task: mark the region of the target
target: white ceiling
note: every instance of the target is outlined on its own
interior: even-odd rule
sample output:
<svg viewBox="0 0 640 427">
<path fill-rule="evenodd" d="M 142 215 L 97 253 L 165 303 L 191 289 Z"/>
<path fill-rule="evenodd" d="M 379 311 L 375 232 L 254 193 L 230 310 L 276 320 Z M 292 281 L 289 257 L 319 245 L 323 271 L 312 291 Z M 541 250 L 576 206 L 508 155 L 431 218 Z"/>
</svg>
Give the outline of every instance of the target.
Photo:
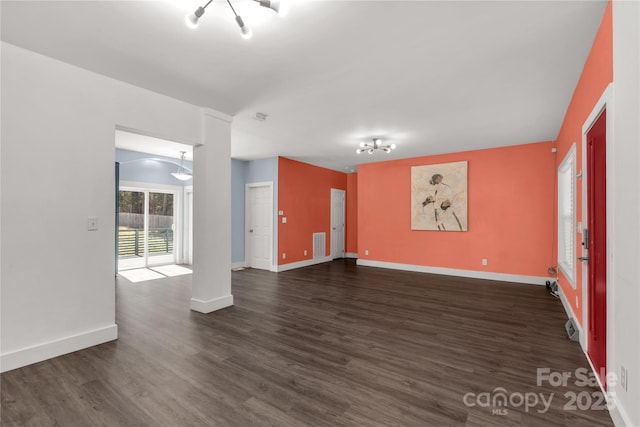
<svg viewBox="0 0 640 427">
<path fill-rule="evenodd" d="M 340 170 L 360 163 L 555 139 L 605 9 L 607 1 L 290 1 L 289 14 L 283 18 L 249 0 L 232 1 L 255 34 L 251 40 L 242 39 L 225 2 L 216 0 L 208 8 L 197 31 L 184 26 L 184 13 L 199 6 L 198 0 L 164 1 L 137 1 L 1 2 L 2 40 L 115 78 L 201 106 L 207 106 L 235 116 L 232 131 L 232 154 L 234 158 L 251 159 L 280 155 Z M 399 146 L 392 154 L 356 155 L 358 143 L 376 136 Z M 264 123 L 253 119 L 257 111 L 270 115 Z"/>
</svg>

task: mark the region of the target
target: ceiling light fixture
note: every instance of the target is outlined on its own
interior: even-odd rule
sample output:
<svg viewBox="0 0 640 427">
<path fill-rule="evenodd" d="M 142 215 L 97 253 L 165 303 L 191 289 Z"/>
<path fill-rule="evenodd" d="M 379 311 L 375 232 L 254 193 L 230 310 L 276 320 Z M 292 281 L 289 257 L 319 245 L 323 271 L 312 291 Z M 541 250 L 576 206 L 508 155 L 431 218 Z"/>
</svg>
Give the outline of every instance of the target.
<svg viewBox="0 0 640 427">
<path fill-rule="evenodd" d="M 186 151 L 180 151 L 181 155 L 181 164 L 177 171 L 178 172 L 171 173 L 171 175 L 178 179 L 182 181 L 186 181 L 191 179 L 193 177 L 191 173 L 184 167 L 184 163 Z"/>
<path fill-rule="evenodd" d="M 369 154 L 373 154 L 377 150 L 381 150 L 386 153 L 390 153 L 394 149 L 396 148 L 396 144 L 382 145 L 382 140 L 379 138 L 374 138 L 372 143 L 361 142 L 360 147 L 356 151 L 358 155 L 366 151 Z"/>
<path fill-rule="evenodd" d="M 185 22 L 187 26 L 194 29 L 198 27 L 199 20 L 205 12 L 205 9 L 211 4 L 213 0 L 209 0 L 205 5 L 197 8 L 194 13 L 188 14 L 185 18 Z M 230 0 L 226 0 L 234 15 L 236 22 L 240 29 L 242 37 L 249 40 L 252 36 L 252 30 L 236 12 Z M 254 0 L 264 7 L 275 11 L 278 15 L 283 16 L 286 12 L 286 6 L 278 0 Z"/>
</svg>

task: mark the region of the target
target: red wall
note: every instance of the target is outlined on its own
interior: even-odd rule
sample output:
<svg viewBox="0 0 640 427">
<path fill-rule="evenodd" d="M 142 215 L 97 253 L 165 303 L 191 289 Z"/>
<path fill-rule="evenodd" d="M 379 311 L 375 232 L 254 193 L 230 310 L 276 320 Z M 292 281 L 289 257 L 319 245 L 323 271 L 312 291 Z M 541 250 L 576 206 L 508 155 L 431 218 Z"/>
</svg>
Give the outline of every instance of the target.
<svg viewBox="0 0 640 427">
<path fill-rule="evenodd" d="M 278 209 L 283 211 L 288 223 L 282 223 L 282 215 L 278 221 L 278 265 L 286 264 L 311 259 L 313 255 L 312 234 L 316 232 L 325 232 L 327 237 L 325 255 L 330 255 L 330 228 L 331 188 L 347 190 L 347 174 L 280 157 L 278 165 Z M 286 259 L 282 258 L 282 253 L 286 253 Z M 303 255 L 307 249 L 307 256 Z"/>
<path fill-rule="evenodd" d="M 604 15 L 597 34 L 570 103 L 557 139 L 558 152 L 556 158 L 556 170 L 566 155 L 572 144 L 576 142 L 576 169 L 580 170 L 582 166 L 582 127 L 586 120 L 609 83 L 613 81 L 613 55 L 611 2 L 610 1 Z M 565 276 L 559 270 L 559 283 L 578 321 L 582 324 L 582 272 L 579 264 L 576 270 L 576 290 L 572 288 Z M 582 181 L 577 180 L 577 190 L 576 222 L 582 221 Z M 576 233 L 576 254 L 581 254 L 581 234 Z M 576 306 L 576 296 L 578 300 L 578 306 Z M 553 249 L 555 254 L 558 249 Z"/>
<path fill-rule="evenodd" d="M 360 165 L 358 173 L 358 250 L 360 259 L 406 264 L 535 276 L 547 276 L 547 271 L 552 262 L 551 252 L 554 230 L 554 159 L 551 142 L 540 143 Z M 468 160 L 468 232 L 412 231 L 410 214 L 411 166 L 451 162 Z M 481 258 L 488 258 L 488 266 L 482 266 Z"/>
<path fill-rule="evenodd" d="M 357 206 L 358 197 L 357 192 L 357 173 L 352 173 L 347 175 L 346 209 L 346 241 L 345 248 L 346 252 L 357 254 L 357 213 L 358 215 Z"/>
</svg>

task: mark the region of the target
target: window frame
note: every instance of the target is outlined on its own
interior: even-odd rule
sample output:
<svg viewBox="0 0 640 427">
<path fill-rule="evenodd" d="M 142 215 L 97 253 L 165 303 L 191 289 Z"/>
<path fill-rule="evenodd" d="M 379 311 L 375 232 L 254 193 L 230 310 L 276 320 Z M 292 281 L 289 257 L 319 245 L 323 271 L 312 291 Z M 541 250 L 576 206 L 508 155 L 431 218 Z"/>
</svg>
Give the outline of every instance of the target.
<svg viewBox="0 0 640 427">
<path fill-rule="evenodd" d="M 573 289 L 576 289 L 576 271 L 577 267 L 576 256 L 577 247 L 576 243 L 577 233 L 577 191 L 576 168 L 577 164 L 576 153 L 576 145 L 574 142 L 558 167 L 557 173 L 557 250 L 558 266 L 571 285 Z"/>
</svg>

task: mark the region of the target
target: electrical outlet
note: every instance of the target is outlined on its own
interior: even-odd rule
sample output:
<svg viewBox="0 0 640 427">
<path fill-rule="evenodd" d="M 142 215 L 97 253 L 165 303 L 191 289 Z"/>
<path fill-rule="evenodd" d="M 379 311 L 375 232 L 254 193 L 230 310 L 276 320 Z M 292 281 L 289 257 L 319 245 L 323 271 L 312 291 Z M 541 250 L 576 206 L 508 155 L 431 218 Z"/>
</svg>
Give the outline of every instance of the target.
<svg viewBox="0 0 640 427">
<path fill-rule="evenodd" d="M 286 253 L 283 252 L 282 255 L 282 259 L 286 259 Z"/>
<path fill-rule="evenodd" d="M 482 259 L 482 264 L 483 266 L 487 266 L 488 264 L 488 260 L 485 258 Z"/>
<path fill-rule="evenodd" d="M 282 223 L 287 223 L 287 218 L 286 217 L 282 217 Z"/>
<path fill-rule="evenodd" d="M 87 223 L 88 232 L 89 231 L 97 231 L 98 229 L 98 218 L 96 217 L 89 217 Z"/>
<path fill-rule="evenodd" d="M 279 210 L 278 212 L 279 216 L 283 216 L 284 215 L 284 211 L 283 210 Z"/>
<path fill-rule="evenodd" d="M 307 256 L 307 250 L 304 250 L 304 256 Z"/>
<path fill-rule="evenodd" d="M 365 255 L 369 256 L 367 255 L 369 255 L 369 251 L 367 250 L 365 250 Z"/>
</svg>

